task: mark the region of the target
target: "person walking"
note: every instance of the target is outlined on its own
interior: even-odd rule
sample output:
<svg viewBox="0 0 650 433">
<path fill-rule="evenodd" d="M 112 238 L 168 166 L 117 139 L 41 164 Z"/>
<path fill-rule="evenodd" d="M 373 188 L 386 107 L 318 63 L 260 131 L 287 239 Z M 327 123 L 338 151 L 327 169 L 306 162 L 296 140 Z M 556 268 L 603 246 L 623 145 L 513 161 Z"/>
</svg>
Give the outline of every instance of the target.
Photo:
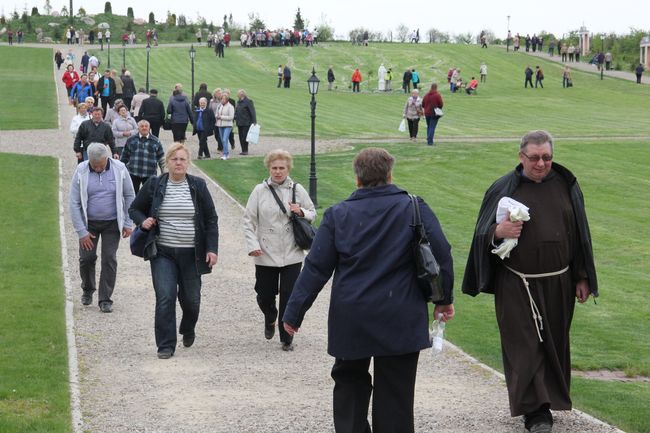
<svg viewBox="0 0 650 433">
<path fill-rule="evenodd" d="M 215 127 L 216 115 L 214 111 L 208 106 L 207 98 L 203 97 L 198 100 L 198 107 L 195 109 L 193 127 L 193 135 L 198 135 L 199 142 L 198 159 L 211 159 L 208 143 L 208 137 L 212 135 Z"/>
<path fill-rule="evenodd" d="M 288 65 L 285 65 L 283 71 L 284 88 L 290 88 L 291 76 L 291 70 Z"/>
<path fill-rule="evenodd" d="M 413 87 L 414 89 L 418 89 L 418 85 L 420 82 L 420 78 L 418 72 L 417 72 L 414 67 L 411 72 Z"/>
<path fill-rule="evenodd" d="M 186 138 L 186 131 L 188 123 L 193 119 L 193 114 L 187 99 L 181 90 L 175 89 L 172 94 L 166 110 L 167 114 L 171 116 L 171 127 L 174 142 L 185 142 Z"/>
<path fill-rule="evenodd" d="M 238 101 L 235 108 L 235 115 L 234 119 L 237 126 L 240 145 L 242 150 L 240 155 L 248 155 L 248 142 L 246 138 L 251 125 L 253 124 L 257 124 L 256 111 L 252 100 L 247 97 L 247 93 L 243 88 L 237 91 Z M 224 149 L 227 145 L 224 141 Z"/>
<path fill-rule="evenodd" d="M 641 80 L 643 72 L 645 71 L 644 67 L 640 62 L 639 64 L 635 69 L 636 80 L 637 84 L 641 84 Z"/>
<path fill-rule="evenodd" d="M 360 84 L 362 80 L 362 77 L 360 72 L 358 68 L 356 68 L 353 73 L 351 79 L 352 85 L 352 89 L 353 93 L 356 92 L 360 92 Z"/>
<path fill-rule="evenodd" d="M 407 120 L 409 132 L 410 141 L 416 141 L 418 132 L 418 127 L 420 118 L 423 114 L 422 103 L 422 99 L 419 95 L 419 90 L 414 88 L 406 102 L 403 111 L 403 117 Z"/>
<path fill-rule="evenodd" d="M 224 93 L 216 116 L 216 127 L 218 128 L 223 148 L 223 153 L 220 159 L 225 160 L 229 160 L 229 145 L 228 147 L 229 137 L 231 134 L 235 117 L 235 109 L 230 103 L 228 95 Z"/>
<path fill-rule="evenodd" d="M 536 66 L 535 77 L 536 77 L 535 82 L 535 88 L 537 88 L 539 83 L 539 87 L 543 88 L 544 73 L 542 68 L 539 67 L 541 66 Z"/>
<path fill-rule="evenodd" d="M 103 111 L 106 112 L 108 107 L 112 107 L 117 94 L 116 89 L 116 84 L 115 80 L 111 76 L 111 72 L 109 69 L 105 69 L 103 77 L 99 78 L 96 88 L 96 90 L 101 98 L 101 103 Z"/>
<path fill-rule="evenodd" d="M 553 137 L 547 132 L 539 130 L 526 133 L 519 145 L 519 164 L 514 170 L 497 180 L 485 193 L 471 245 L 462 286 L 462 292 L 476 297 L 480 292 L 493 294 L 498 327 L 500 331 L 504 370 L 512 417 L 523 415 L 525 429 L 535 433 L 548 433 L 552 432 L 553 418 L 550 410 L 571 410 L 570 385 L 571 376 L 570 331 L 576 300 L 583 304 L 590 295 L 599 296 L 590 234 L 583 195 L 575 176 L 565 167 L 555 162 Z M 531 214 L 529 221 L 512 221 L 506 214 L 500 221 L 495 217 L 503 197 L 514 200 Z M 508 253 L 495 256 L 505 239 L 514 239 L 519 242 Z"/>
<path fill-rule="evenodd" d="M 70 95 L 72 88 L 80 79 L 79 75 L 74 69 L 74 65 L 68 64 L 65 71 L 62 76 L 62 80 L 66 87 L 67 94 Z"/>
<path fill-rule="evenodd" d="M 158 138 L 151 133 L 150 125 L 147 120 L 140 120 L 137 125 L 138 129 L 137 135 L 128 138 L 123 149 L 120 160 L 124 163 L 128 170 L 131 178 L 135 193 L 139 192 L 141 185 L 145 184 L 148 179 L 157 175 L 157 164 L 160 168 L 161 174 L 165 172 L 165 158 L 163 146 Z"/>
<path fill-rule="evenodd" d="M 77 111 L 76 115 L 72 118 L 69 129 L 73 137 L 75 137 L 81 124 L 85 121 L 90 119 L 90 115 L 88 113 L 88 105 L 84 102 L 77 105 L 76 109 Z"/>
<path fill-rule="evenodd" d="M 166 112 L 163 102 L 157 98 L 158 93 L 157 89 L 151 89 L 148 98 L 143 99 L 139 113 L 141 120 L 147 120 L 150 125 L 151 132 L 155 137 L 159 137 L 159 131 L 165 120 Z"/>
<path fill-rule="evenodd" d="M 114 136 L 110 125 L 103 121 L 103 110 L 100 106 L 93 109 L 90 119 L 82 122 L 75 137 L 73 148 L 79 163 L 88 159 L 87 151 L 90 144 L 95 143 L 100 143 L 110 148 L 111 153 L 116 160 L 119 157 L 116 152 Z"/>
<path fill-rule="evenodd" d="M 485 83 L 486 82 L 487 74 L 487 65 L 484 63 L 486 62 L 482 62 L 479 69 L 480 77 L 480 81 L 481 83 Z"/>
<path fill-rule="evenodd" d="M 330 66 L 327 72 L 328 90 L 329 91 L 333 90 L 333 84 L 335 80 L 335 76 L 332 65 Z"/>
<path fill-rule="evenodd" d="M 289 152 L 279 149 L 267 153 L 263 162 L 269 172 L 269 177 L 255 187 L 249 197 L 244 215 L 244 230 L 248 255 L 254 258 L 255 267 L 257 303 L 264 316 L 264 334 L 266 339 L 272 340 L 277 324 L 283 351 L 293 351 L 293 337 L 284 329 L 282 319 L 289 298 L 301 269 L 304 253 L 296 244 L 291 226 L 289 215 L 294 214 L 313 222 L 316 217 L 316 211 L 313 203 L 303 186 L 294 182 L 289 176 L 293 165 L 293 158 Z M 285 208 L 281 209 L 275 198 L 274 193 Z M 279 293 L 279 310 L 275 300 Z"/>
<path fill-rule="evenodd" d="M 573 87 L 571 72 L 569 66 L 565 66 L 562 73 L 563 81 L 563 88 Z"/>
<path fill-rule="evenodd" d="M 118 109 L 118 116 L 112 123 L 112 131 L 115 138 L 115 149 L 117 154 L 121 155 L 124 147 L 128 139 L 138 133 L 138 126 L 134 118 L 133 118 L 125 105 L 121 105 Z"/>
<path fill-rule="evenodd" d="M 525 71 L 525 88 L 527 88 L 529 83 L 530 83 L 530 87 L 533 88 L 532 75 L 533 77 L 533 71 L 529 64 L 526 68 Z"/>
<path fill-rule="evenodd" d="M 418 359 L 421 350 L 430 347 L 428 306 L 418 283 L 413 251 L 414 233 L 412 226 L 414 207 L 411 195 L 391 183 L 395 158 L 384 149 L 366 148 L 355 157 L 353 164 L 357 189 L 349 197 L 326 211 L 283 316 L 285 330 L 292 336 L 301 328 L 305 314 L 334 272 L 328 319 L 328 353 L 335 359 L 331 374 L 334 381 L 333 400 L 334 428 L 336 432 L 414 432 L 414 398 Z M 432 309 L 434 316 L 448 322 L 454 317 L 453 294 L 453 272 L 451 248 L 434 213 L 422 199 L 416 199 L 419 212 L 434 255 L 440 265 L 444 299 Z M 368 406 L 372 395 L 372 427 L 368 421 Z M 368 372 L 371 360 L 373 364 L 373 376 Z"/>
<path fill-rule="evenodd" d="M 280 65 L 278 65 L 277 75 L 278 77 L 278 81 L 277 88 L 280 88 L 282 84 L 283 80 L 283 67 L 280 63 Z"/>
<path fill-rule="evenodd" d="M 422 107 L 427 125 L 427 145 L 434 145 L 434 135 L 440 116 L 436 114 L 436 109 L 442 109 L 444 104 L 441 96 L 437 89 L 437 84 L 435 83 L 431 85 L 430 91 L 426 94 L 422 100 Z"/>
<path fill-rule="evenodd" d="M 120 78 L 122 82 L 122 99 L 128 110 L 131 110 L 132 101 L 136 93 L 136 89 L 135 84 L 131 75 L 130 71 L 126 70 Z"/>
<path fill-rule="evenodd" d="M 403 86 L 404 93 L 410 93 L 411 89 L 412 73 L 410 69 L 408 69 L 404 72 L 403 77 Z"/>
<path fill-rule="evenodd" d="M 77 165 L 71 182 L 69 200 L 69 209 L 73 226 L 79 238 L 79 268 L 83 293 L 81 299 L 83 305 L 91 305 L 93 301 L 93 293 L 98 290 L 98 304 L 101 312 L 110 314 L 113 310 L 112 294 L 115 288 L 117 272 L 117 259 L 116 254 L 120 239 L 130 237 L 132 230 L 132 222 L 127 211 L 135 196 L 131 180 L 125 167 L 119 160 L 111 160 L 107 147 L 100 143 L 92 143 L 87 148 L 88 160 Z M 101 238 L 101 270 L 98 288 L 96 282 L 97 246 Z"/>
<path fill-rule="evenodd" d="M 141 106 L 143 101 L 150 97 L 146 92 L 146 88 L 139 88 L 137 93 L 132 98 L 130 110 L 132 114 L 136 121 L 141 120 L 140 111 Z"/>
<path fill-rule="evenodd" d="M 175 143 L 166 151 L 165 162 L 169 172 L 149 179 L 139 192 L 129 209 L 129 213 L 135 224 L 145 231 L 147 236 L 144 259 L 150 261 L 153 285 L 156 297 L 155 316 L 155 335 L 158 359 L 170 359 L 175 353 L 177 343 L 176 324 L 176 303 L 177 297 L 182 311 L 182 317 L 178 331 L 182 336 L 183 347 L 189 348 L 194 344 L 196 336 L 196 325 L 199 317 L 201 296 L 201 276 L 211 272 L 218 259 L 218 218 L 212 198 L 204 180 L 187 173 L 190 162 L 190 152 L 183 143 Z"/>
</svg>

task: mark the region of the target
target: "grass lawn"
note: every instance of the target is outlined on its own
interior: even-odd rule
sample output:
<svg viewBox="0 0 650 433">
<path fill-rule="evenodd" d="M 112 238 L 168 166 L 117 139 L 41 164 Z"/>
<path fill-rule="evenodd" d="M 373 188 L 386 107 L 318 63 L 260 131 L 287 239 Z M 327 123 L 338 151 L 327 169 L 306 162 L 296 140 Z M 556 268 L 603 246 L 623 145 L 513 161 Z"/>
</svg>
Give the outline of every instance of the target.
<svg viewBox="0 0 650 433">
<path fill-rule="evenodd" d="M 601 294 L 595 306 L 592 300 L 577 306 L 572 331 L 573 368 L 581 370 L 607 369 L 624 370 L 630 374 L 650 375 L 650 340 L 644 337 L 650 334 L 650 321 L 644 296 L 650 281 L 648 272 L 650 234 L 645 228 L 650 206 L 647 195 L 650 182 L 645 174 L 650 157 L 646 151 L 647 143 L 640 141 L 580 141 L 560 141 L 556 145 L 557 162 L 567 165 L 578 178 L 584 193 L 593 240 Z M 483 194 L 496 177 L 512 169 L 516 163 L 516 143 L 477 144 L 473 143 L 454 143 L 430 149 L 422 145 L 402 144 L 384 145 L 397 159 L 394 177 L 396 184 L 424 197 L 437 214 L 453 249 L 455 264 L 457 318 L 447 327 L 450 340 L 494 368 L 502 369 L 501 353 L 492 295 L 482 295 L 472 298 L 460 293 L 460 286 L 474 225 Z M 631 388 L 629 393 L 620 392 L 620 399 L 629 399 L 628 405 L 608 405 L 603 396 L 616 384 L 579 379 L 574 390 L 576 406 L 632 432 L 648 431 L 650 427 L 650 407 L 637 405 L 639 401 L 650 401 L 650 383 L 624 384 L 621 389 Z M 232 159 L 226 163 L 216 160 L 195 162 L 244 205 L 253 186 L 266 176 L 262 158 Z M 356 151 L 319 155 L 317 162 L 318 169 L 320 214 L 330 205 L 348 196 L 354 189 L 351 161 Z M 308 186 L 309 156 L 297 156 L 291 177 Z"/>
<path fill-rule="evenodd" d="M 53 58 L 53 50 L 42 48 L 31 48 L 0 46 L 0 74 L 1 78 L 0 83 L 0 130 L 19 129 L 45 129 L 57 127 L 57 113 L 56 92 L 53 82 L 54 77 L 52 72 Z"/>
<path fill-rule="evenodd" d="M 218 59 L 208 47 L 198 47 L 195 62 L 195 89 L 202 82 L 207 83 L 210 91 L 217 87 L 234 89 L 245 88 L 255 104 L 263 135 L 307 137 L 309 133 L 310 107 L 306 81 L 314 65 L 322 87 L 317 96 L 317 133 L 320 138 L 382 138 L 399 136 L 398 127 L 406 98 L 403 92 L 396 91 L 391 94 L 370 93 L 367 88 L 377 88 L 377 70 L 381 61 L 394 70 L 393 88 L 399 88 L 404 70 L 413 66 L 421 73 L 423 86 L 432 82 L 445 83 L 449 66 L 459 66 L 466 81 L 478 73 L 480 62 L 485 61 L 488 66 L 487 83 L 479 85 L 478 96 L 450 93 L 445 84 L 441 90 L 445 103 L 446 117 L 439 123 L 438 134 L 447 137 L 519 137 L 531 129 L 545 128 L 565 137 L 611 137 L 648 135 L 641 125 L 647 124 L 647 112 L 638 107 L 647 107 L 650 87 L 615 79 L 600 80 L 596 74 L 574 71 L 575 88 L 563 89 L 561 83 L 561 68 L 559 64 L 518 53 L 507 54 L 499 48 L 483 49 L 473 46 L 434 44 L 375 44 L 368 47 L 354 47 L 346 43 L 324 43 L 312 49 L 303 47 L 261 48 L 228 48 L 224 59 Z M 150 84 L 159 90 L 161 99 L 166 102 L 175 83 L 182 82 L 186 93 L 191 94 L 191 64 L 187 48 L 166 48 L 161 46 L 150 50 Z M 126 50 L 126 62 L 138 87 L 145 85 L 146 53 L 144 48 Z M 542 66 L 546 76 L 544 89 L 523 89 L 524 71 L 527 64 Z M 292 89 L 276 89 L 278 64 L 289 64 L 292 69 Z M 360 67 L 364 80 L 361 94 L 352 94 L 348 89 L 351 73 L 355 67 Z M 338 91 L 327 92 L 326 71 L 331 64 L 334 69 Z M 122 50 L 114 47 L 111 51 L 112 67 L 122 67 Z M 104 66 L 107 62 L 107 52 L 96 51 Z"/>
<path fill-rule="evenodd" d="M 3 216 L 0 228 L 0 291 L 2 295 L 2 312 L 0 321 L 0 432 L 7 433 L 39 432 L 54 433 L 71 431 L 64 307 L 64 295 L 61 269 L 58 209 L 58 170 L 56 159 L 0 153 L 0 179 L 4 199 L 0 203 L 0 212 Z"/>
</svg>

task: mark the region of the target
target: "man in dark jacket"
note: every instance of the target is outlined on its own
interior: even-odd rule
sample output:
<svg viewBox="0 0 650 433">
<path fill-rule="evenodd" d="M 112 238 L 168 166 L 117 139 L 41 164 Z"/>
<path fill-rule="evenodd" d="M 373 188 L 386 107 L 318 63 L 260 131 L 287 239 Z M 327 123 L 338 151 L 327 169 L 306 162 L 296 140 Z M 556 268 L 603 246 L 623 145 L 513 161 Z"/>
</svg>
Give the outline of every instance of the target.
<svg viewBox="0 0 650 433">
<path fill-rule="evenodd" d="M 412 73 L 410 69 L 408 69 L 404 72 L 403 79 L 403 88 L 405 93 L 410 93 L 412 77 Z"/>
<path fill-rule="evenodd" d="M 640 62 L 639 64 L 635 69 L 636 80 L 637 84 L 641 84 L 641 81 L 642 75 L 645 69 L 643 65 Z"/>
<path fill-rule="evenodd" d="M 486 192 L 479 215 L 466 267 L 462 291 L 475 297 L 479 292 L 494 293 L 497 320 L 500 331 L 504 368 L 512 416 L 524 416 L 525 427 L 532 432 L 543 433 L 551 432 L 553 420 L 550 410 L 571 410 L 572 404 L 569 393 L 571 373 L 569 334 L 576 300 L 583 304 L 590 294 L 599 296 L 590 235 L 582 193 L 576 179 L 569 170 L 553 162 L 553 139 L 546 131 L 532 131 L 522 138 L 519 153 L 520 163 L 514 171 L 497 180 Z M 530 220 L 512 222 L 508 217 L 496 222 L 496 210 L 502 197 L 510 197 L 529 208 Z M 503 260 L 493 252 L 506 239 L 518 239 L 517 245 Z"/>
<path fill-rule="evenodd" d="M 89 72 L 88 71 L 89 57 L 90 58 L 86 51 L 84 53 L 81 59 L 82 72 L 85 73 Z"/>
<path fill-rule="evenodd" d="M 410 196 L 392 183 L 393 157 L 384 149 L 368 148 L 361 151 L 354 160 L 357 189 L 348 199 L 331 207 L 326 211 L 283 316 L 284 328 L 292 335 L 297 332 L 307 311 L 334 271 L 328 322 L 328 353 L 336 358 L 331 375 L 335 382 L 333 405 L 334 426 L 337 432 L 358 432 L 371 431 L 367 420 L 369 400 L 373 397 L 372 431 L 409 433 L 414 431 L 413 406 L 418 357 L 421 350 L 430 347 L 427 303 L 419 287 L 412 246 L 414 234 L 411 224 L 414 210 Z M 453 271 L 451 249 L 433 212 L 423 200 L 418 200 L 423 225 L 435 256 L 441 267 L 441 280 L 445 297 L 434 309 L 434 316 L 442 315 L 444 322 L 453 317 Z M 374 357 L 374 384 L 368 371 L 370 359 Z"/>
<path fill-rule="evenodd" d="M 530 87 L 533 88 L 533 83 L 532 81 L 533 71 L 529 64 L 525 70 L 525 88 L 527 88 L 529 83 L 530 83 Z"/>
<path fill-rule="evenodd" d="M 104 144 L 110 147 L 111 153 L 115 159 L 119 159 L 119 155 L 116 153 L 114 136 L 110 125 L 103 121 L 104 112 L 101 106 L 93 109 L 90 119 L 82 122 L 75 137 L 73 148 L 79 163 L 88 159 L 87 153 L 87 149 L 90 144 L 96 142 Z"/>
<path fill-rule="evenodd" d="M 116 84 L 114 79 L 110 76 L 111 72 L 109 69 L 106 69 L 104 73 L 103 77 L 100 77 L 97 83 L 96 89 L 101 99 L 102 108 L 105 114 L 107 109 L 107 105 L 112 108 L 116 93 Z"/>
<path fill-rule="evenodd" d="M 133 79 L 132 79 L 130 71 L 126 70 L 120 78 L 121 78 L 123 84 L 122 89 L 122 98 L 124 103 L 129 111 L 131 108 L 131 102 L 133 98 L 136 93 L 136 88 Z"/>
<path fill-rule="evenodd" d="M 251 125 L 256 123 L 256 114 L 253 101 L 248 98 L 244 89 L 240 89 L 237 94 L 239 100 L 235 108 L 235 123 L 237 124 L 239 140 L 242 150 L 241 155 L 248 155 L 248 143 L 246 138 Z"/>
<path fill-rule="evenodd" d="M 194 109 L 198 107 L 199 105 L 199 100 L 202 98 L 206 98 L 207 101 L 210 101 L 212 99 L 212 95 L 207 89 L 207 84 L 205 83 L 201 83 L 199 87 L 199 89 L 197 93 L 195 93 L 192 104 L 192 108 Z"/>
<path fill-rule="evenodd" d="M 335 82 L 335 77 L 334 72 L 332 66 L 330 66 L 327 72 L 328 90 L 331 91 L 333 86 L 334 80 Z"/>
<path fill-rule="evenodd" d="M 284 88 L 290 88 L 291 76 L 291 70 L 288 65 L 285 65 L 284 68 L 283 72 Z"/>
<path fill-rule="evenodd" d="M 149 122 L 152 134 L 158 138 L 160 129 L 165 119 L 166 115 L 164 104 L 157 97 L 158 93 L 157 89 L 150 89 L 150 97 L 143 100 L 140 108 L 139 115 L 140 118 Z"/>
</svg>

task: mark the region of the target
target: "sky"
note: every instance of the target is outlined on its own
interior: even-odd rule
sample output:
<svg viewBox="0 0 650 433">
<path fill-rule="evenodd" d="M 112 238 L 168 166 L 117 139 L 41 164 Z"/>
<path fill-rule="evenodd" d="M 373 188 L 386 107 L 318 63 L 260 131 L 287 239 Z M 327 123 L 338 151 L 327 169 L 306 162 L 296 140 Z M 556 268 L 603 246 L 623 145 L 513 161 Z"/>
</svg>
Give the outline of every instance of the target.
<svg viewBox="0 0 650 433">
<path fill-rule="evenodd" d="M 469 0 L 454 2 L 407 0 L 403 3 L 393 0 L 324 0 L 320 1 L 264 0 L 204 1 L 194 0 L 157 0 L 151 3 L 128 0 L 111 0 L 113 12 L 125 15 L 128 7 L 133 6 L 135 17 L 147 18 L 149 13 L 153 11 L 158 21 L 164 20 L 168 11 L 178 14 L 184 13 L 189 20 L 196 21 L 199 15 L 218 26 L 222 21 L 224 13 L 232 14 L 235 22 L 247 25 L 249 13 L 254 12 L 272 29 L 292 26 L 297 7 L 311 28 L 325 22 L 334 28 L 335 35 L 346 36 L 349 30 L 362 26 L 385 34 L 391 30 L 396 34 L 395 28 L 402 23 L 411 29 L 419 29 L 422 37 L 431 27 L 450 34 L 469 33 L 476 35 L 483 29 L 491 30 L 499 39 L 505 37 L 508 27 L 508 15 L 512 33 L 531 34 L 543 31 L 551 32 L 558 36 L 584 26 L 592 33 L 628 33 L 631 28 L 650 31 L 650 0 L 622 0 L 614 2 L 575 0 L 527 0 Z M 46 0 L 0 0 L 0 8 L 6 15 L 17 9 L 20 14 L 26 5 L 29 12 L 34 5 L 42 12 Z M 90 14 L 103 12 L 105 0 L 73 0 L 75 12 L 82 6 Z M 69 0 L 50 0 L 53 10 L 61 10 L 64 4 L 69 6 Z"/>
</svg>

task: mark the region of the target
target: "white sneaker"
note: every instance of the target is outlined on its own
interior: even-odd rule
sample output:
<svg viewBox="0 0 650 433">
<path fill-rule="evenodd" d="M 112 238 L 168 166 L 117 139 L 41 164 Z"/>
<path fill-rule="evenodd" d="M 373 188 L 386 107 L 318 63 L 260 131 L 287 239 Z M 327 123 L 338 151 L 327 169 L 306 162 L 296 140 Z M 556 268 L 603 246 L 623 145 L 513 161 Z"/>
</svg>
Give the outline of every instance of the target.
<svg viewBox="0 0 650 433">
<path fill-rule="evenodd" d="M 228 158 L 228 156 L 224 155 L 219 158 L 222 160 L 227 160 Z"/>
</svg>

